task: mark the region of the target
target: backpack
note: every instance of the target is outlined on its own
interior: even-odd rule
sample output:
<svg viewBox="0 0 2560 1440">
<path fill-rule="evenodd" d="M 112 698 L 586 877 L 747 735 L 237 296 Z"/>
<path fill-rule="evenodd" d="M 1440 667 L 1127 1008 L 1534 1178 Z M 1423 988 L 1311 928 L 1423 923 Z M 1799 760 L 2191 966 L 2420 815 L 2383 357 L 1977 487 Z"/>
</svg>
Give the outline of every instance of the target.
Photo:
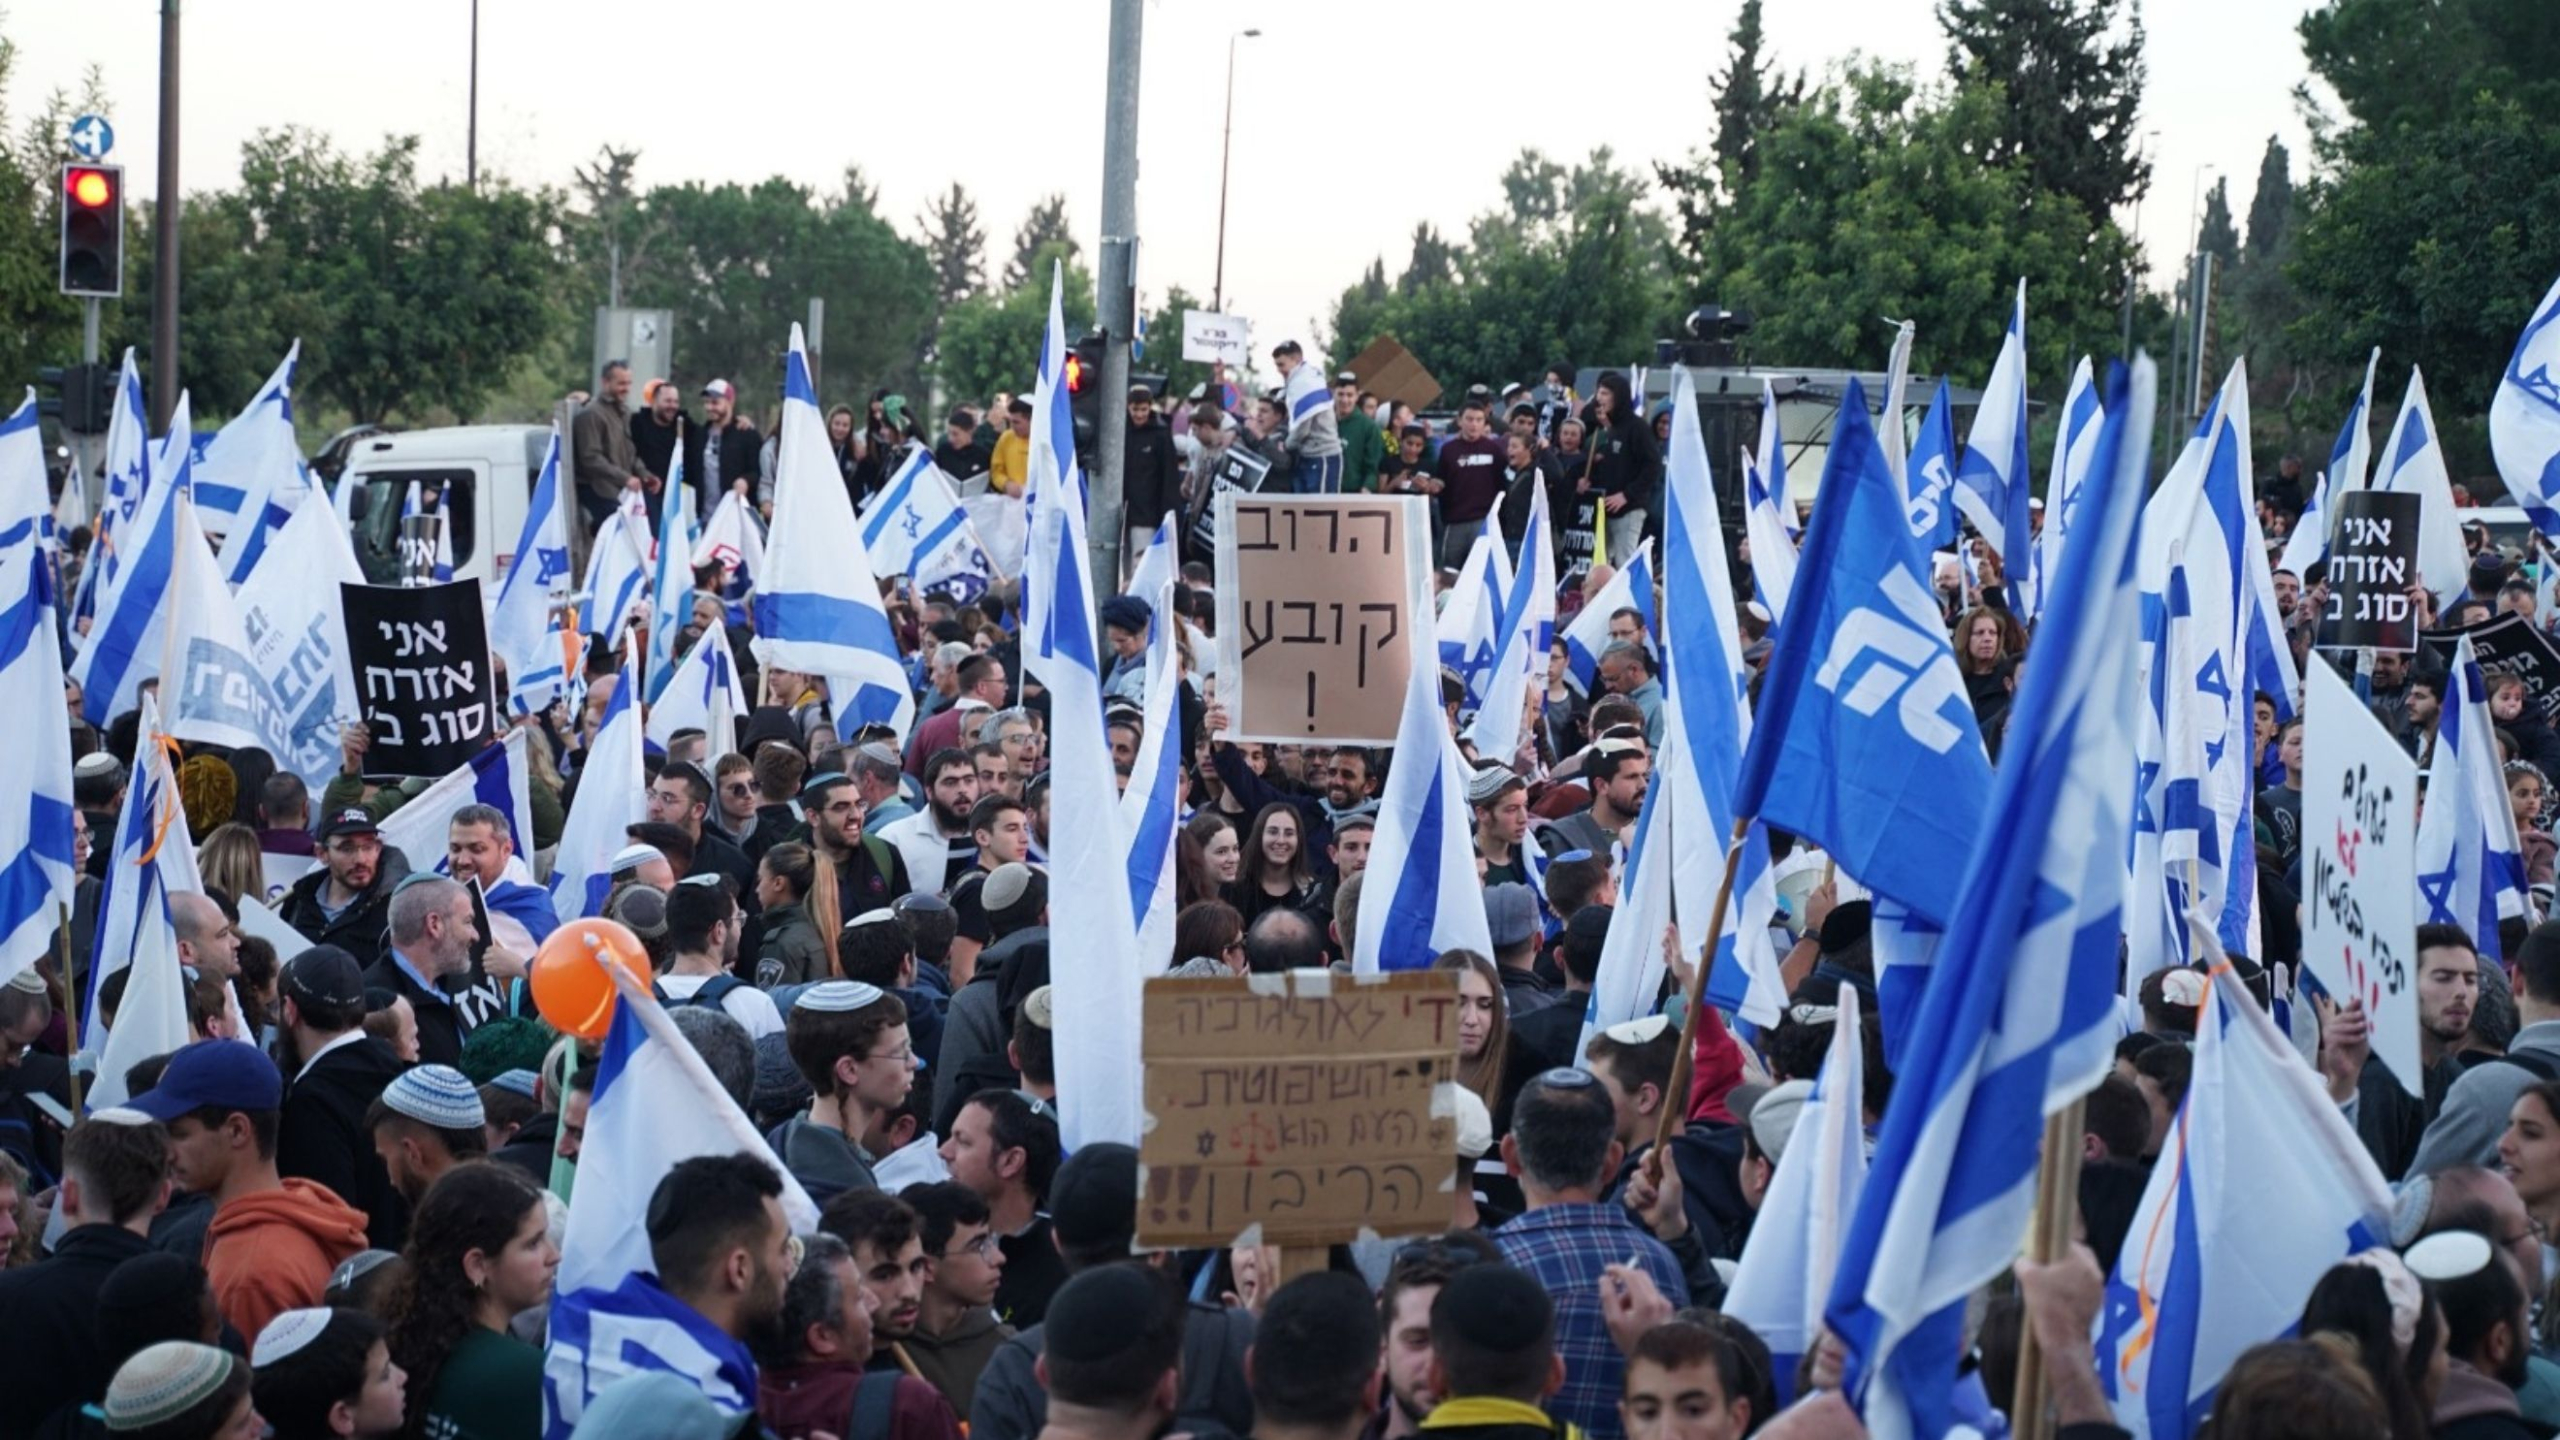
<svg viewBox="0 0 2560 1440">
<path fill-rule="evenodd" d="M 896 1387 L 903 1374 L 899 1370 L 864 1372 L 855 1393 L 850 1414 L 850 1428 L 843 1440 L 888 1440 L 892 1419 Z"/>
<path fill-rule="evenodd" d="M 680 1001 L 673 998 L 653 980 L 652 987 L 654 997 L 664 1006 L 697 1006 L 721 1010 L 727 994 L 746 986 L 747 982 L 732 975 L 722 974 L 711 977 L 690 996 Z"/>
</svg>

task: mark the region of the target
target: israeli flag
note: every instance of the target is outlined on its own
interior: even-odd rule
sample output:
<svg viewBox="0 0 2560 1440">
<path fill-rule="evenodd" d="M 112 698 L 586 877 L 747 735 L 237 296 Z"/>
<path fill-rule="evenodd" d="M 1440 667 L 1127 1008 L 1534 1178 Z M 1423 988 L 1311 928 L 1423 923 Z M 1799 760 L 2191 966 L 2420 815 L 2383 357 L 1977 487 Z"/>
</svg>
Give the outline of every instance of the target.
<svg viewBox="0 0 2560 1440">
<path fill-rule="evenodd" d="M 2545 538 L 2560 539 L 2560 280 L 2555 280 L 2521 335 L 2492 398 L 2489 414 L 2490 448 L 2508 488 Z"/>
<path fill-rule="evenodd" d="M 2330 497 L 2331 484 L 2326 471 L 2318 475 L 2309 501 L 2289 536 L 2276 568 L 2302 579 L 2312 566 L 2325 563 L 2329 555 Z"/>
<path fill-rule="evenodd" d="M 1936 599 L 1928 587 L 1925 552 L 1897 498 L 1861 392 L 1854 381 L 1843 403 L 1805 542 L 1799 576 L 1807 581 L 1775 637 L 1733 797 L 1736 811 L 1814 841 L 1868 888 L 1941 925 L 1951 919 L 1958 859 L 1973 850 L 1991 781 L 1990 766 Z M 1903 1034 L 1910 1017 L 1885 1004 L 1880 1012 L 1889 1039 Z M 1916 454 L 1911 474 L 1925 473 Z"/>
<path fill-rule="evenodd" d="M 484 804 L 508 814 L 517 854 L 506 871 L 512 881 L 533 849 L 526 730 L 510 727 L 502 744 L 486 746 L 463 765 L 441 776 L 381 821 L 380 841 L 387 848 L 398 848 L 418 870 L 450 874 L 448 857 L 452 816 L 466 806 Z"/>
<path fill-rule="evenodd" d="M 2031 542 L 2025 335 L 2025 280 L 2018 281 L 2011 322 L 1978 407 L 1957 470 L 1953 499 L 1957 507 L 2003 562 L 2012 612 L 2026 613 L 2021 583 L 2033 564 L 2026 551 Z"/>
<path fill-rule="evenodd" d="M 743 497 L 732 491 L 725 493 L 708 518 L 695 545 L 692 560 L 696 567 L 716 562 L 721 566 L 721 595 L 732 622 L 745 623 L 749 617 L 749 600 L 765 567 L 765 531 Z"/>
<path fill-rule="evenodd" d="M 132 1097 L 125 1078 L 130 1067 L 150 1057 L 171 1053 L 194 1040 L 188 1021 L 188 993 L 169 909 L 166 879 L 148 865 L 134 872 L 129 922 L 116 931 L 117 970 L 132 966 L 111 1032 L 94 1024 L 94 1010 L 83 1012 L 97 1055 L 97 1068 L 87 1100 L 92 1110 L 121 1105 Z M 101 923 L 101 941 L 109 934 Z"/>
<path fill-rule="evenodd" d="M 30 390 L 21 405 L 0 427 L 0 712 L 27 718 L 19 739 L 0 751 L 0 872 L 0 983 L 28 968 L 52 948 L 63 908 L 72 902 L 77 881 L 69 730 L 61 721 L 62 676 L 51 559 L 38 534 L 46 509 L 46 471 L 35 396 Z"/>
<path fill-rule="evenodd" d="M 648 709 L 644 736 L 663 751 L 677 732 L 688 728 L 703 730 L 710 740 L 710 754 L 716 758 L 736 748 L 738 733 L 735 721 L 752 709 L 743 688 L 725 626 L 706 627 L 679 663 L 669 668 L 665 685 Z"/>
<path fill-rule="evenodd" d="M 200 524 L 210 533 L 226 535 L 257 527 L 281 474 L 291 483 L 300 482 L 300 457 L 292 426 L 291 391 L 299 353 L 299 339 L 245 408 L 194 449 L 193 482 Z"/>
<path fill-rule="evenodd" d="M 1655 1013 L 1666 972 L 1665 934 L 1674 921 L 1669 823 L 1663 818 L 1669 806 L 1668 787 L 1658 783 L 1648 787 L 1623 858 L 1616 905 L 1605 939 L 1575 1056 L 1575 1065 L 1587 1068 L 1584 1057 L 1590 1038 L 1607 1027 Z M 1672 764 L 1681 735 L 1666 728 L 1664 747 L 1654 756 L 1658 768 Z M 1359 940 L 1367 942 L 1366 888 Z"/>
<path fill-rule="evenodd" d="M 1331 391 L 1322 366 L 1303 358 L 1286 380 L 1284 388 L 1284 404 L 1287 411 L 1289 428 L 1293 433 L 1333 403 Z"/>
<path fill-rule="evenodd" d="M 1466 735 L 1481 757 L 1506 761 L 1519 750 L 1534 680 L 1542 680 L 1554 633 L 1557 589 L 1547 488 L 1543 483 L 1533 485 L 1529 512 L 1524 524 L 1515 573 L 1510 576 L 1493 623 L 1496 650 L 1485 676 L 1485 694 Z M 1498 522 L 1488 517 L 1488 536 Z"/>
<path fill-rule="evenodd" d="M 1928 550 L 1947 549 L 1959 536 L 1955 475 L 1960 456 L 1953 432 L 1951 399 L 1948 384 L 1941 378 L 1906 460 L 1907 520 L 1910 533 Z M 1898 412 L 1885 417 L 1898 445 L 1900 417 Z"/>
<path fill-rule="evenodd" d="M 1747 1325 L 1769 1346 L 1780 1405 L 1794 1402 L 1797 1367 L 1817 1341 L 1849 1224 L 1858 1207 L 1868 1171 L 1863 1121 L 1864 1057 L 1859 991 L 1853 985 L 1840 986 L 1834 1034 L 1813 1092 L 1800 1110 L 1753 1225 L 1722 1310 Z"/>
<path fill-rule="evenodd" d="M 1724 851 L 1736 829 L 1735 772 L 1753 731 L 1735 600 L 1695 397 L 1685 369 L 1675 368 L 1673 422 L 1665 464 L 1664 615 L 1668 633 L 1693 637 L 1686 644 L 1664 647 L 1664 732 L 1680 739 L 1669 746 L 1654 788 L 1668 790 L 1674 908 L 1691 921 L 1683 943 L 1701 947 L 1711 961 L 1703 966 L 1706 1000 L 1758 1026 L 1775 1026 L 1787 995 L 1764 926 L 1756 934 L 1742 924 L 1741 907 L 1728 906 L 1723 933 L 1708 936 L 1698 921 L 1711 914 L 1722 876 Z M 1741 897 L 1761 886 L 1768 852 L 1745 836 L 1733 893 Z"/>
<path fill-rule="evenodd" d="M 2334 443 L 2326 472 L 2335 495 L 2342 495 L 2366 488 L 2371 482 L 2371 435 L 2374 383 L 2381 351 L 2378 346 L 2371 349 L 2362 383 Z"/>
<path fill-rule="evenodd" d="M 653 704 L 664 691 L 673 670 L 677 634 L 691 619 L 693 592 L 691 558 L 693 550 L 692 507 L 684 480 L 683 446 L 679 437 L 665 483 L 650 582 L 651 614 L 646 659 L 647 697 Z"/>
<path fill-rule="evenodd" d="M 339 773 L 341 729 L 358 714 L 340 586 L 365 582 L 345 529 L 327 504 L 302 505 L 272 539 L 263 558 L 234 597 L 251 662 L 285 712 L 290 746 L 272 753 L 279 767 L 300 776 L 315 796 Z"/>
<path fill-rule="evenodd" d="M 2296 713 L 2301 681 L 2273 584 L 2273 569 L 2269 559 L 2270 548 L 2254 503 L 2244 514 L 2243 558 L 2246 567 L 2244 579 L 2251 593 L 2249 627 L 2243 640 L 2249 690 L 2272 699 L 2279 722 L 2292 720 Z"/>
<path fill-rule="evenodd" d="M 180 537 L 173 497 L 187 487 L 188 399 L 182 394 L 172 418 L 174 470 L 150 473 L 139 507 L 116 530 L 123 539 L 110 559 L 115 572 L 105 583 L 95 618 L 70 672 L 83 688 L 83 713 L 92 725 L 104 729 L 112 718 L 135 707 L 141 683 L 155 678 L 167 621 L 167 599 Z"/>
<path fill-rule="evenodd" d="M 975 601 L 987 591 L 995 575 L 991 561 L 954 492 L 949 477 L 933 464 L 929 452 L 919 446 L 862 515 L 864 542 L 877 578 L 907 575 L 919 592 L 942 590 L 964 605 Z"/>
<path fill-rule="evenodd" d="M 2190 910 L 2214 921 L 2224 949 L 2246 954 L 2256 949 L 2254 812 L 2255 778 L 2249 767 L 2252 712 L 2248 655 L 2260 597 L 2246 560 L 2254 508 L 2248 449 L 2249 419 L 2245 366 L 2237 363 L 2144 511 L 2140 576 L 2144 605 L 2138 664 L 2146 692 L 2136 736 L 2135 803 L 2131 833 L 2132 898 L 2127 907 L 2125 993 L 2132 996 L 2150 972 L 2191 959 Z"/>
<path fill-rule="evenodd" d="M 1510 581 L 1508 556 L 1504 553 L 1498 515 L 1487 515 L 1484 530 L 1472 546 L 1434 621 L 1439 665 L 1455 673 L 1466 690 L 1459 708 L 1462 717 L 1471 716 L 1481 708 L 1498 649 L 1501 612 Z"/>
<path fill-rule="evenodd" d="M 1567 652 L 1567 683 L 1578 692 L 1591 695 L 1598 683 L 1597 662 L 1609 643 L 1609 619 L 1620 610 L 1634 608 L 1642 618 L 1643 644 L 1658 657 L 1660 649 L 1650 544 L 1649 540 L 1590 598 L 1563 631 Z M 1450 604 L 1457 604 L 1457 594 L 1452 592 Z"/>
<path fill-rule="evenodd" d="M 2413 366 L 2402 404 L 2384 451 L 2376 489 L 2419 494 L 2422 502 L 2418 551 L 2419 577 L 2443 608 L 2468 592 L 2469 560 L 2451 495 L 2449 475 L 2419 370 Z"/>
<path fill-rule="evenodd" d="M 762 665 L 828 676 L 838 731 L 847 737 L 870 723 L 887 724 L 902 739 L 914 717 L 915 703 L 852 508 L 832 456 L 812 386 L 801 329 L 793 325 L 785 366 L 772 541 L 753 606 L 758 634 L 753 650 Z"/>
<path fill-rule="evenodd" d="M 1130 901 L 1142 973 L 1159 974 L 1181 958 L 1173 955 L 1173 921 L 1177 910 L 1174 871 L 1180 815 L 1180 771 L 1183 758 L 1178 703 L 1181 675 L 1176 637 L 1178 621 L 1150 625 L 1148 673 L 1142 738 L 1128 783 L 1118 800 L 1117 815 L 1125 836 Z M 1170 617 L 1172 592 L 1179 579 L 1168 579 L 1150 591 L 1132 591 L 1148 601 L 1158 617 Z M 1134 1046 L 1137 1037 L 1132 1030 L 1126 1038 Z M 1159 538 L 1171 532 L 1160 527 Z"/>
<path fill-rule="evenodd" d="M 2042 617 L 2049 577 L 2056 570 L 2067 539 L 2077 498 L 2086 480 L 2103 413 L 2093 381 L 2091 360 L 2084 355 L 2075 367 L 2061 413 L 2048 480 L 2045 523 L 2034 548 L 2026 594 L 2026 619 L 2032 622 Z"/>
<path fill-rule="evenodd" d="M 255 660 L 237 601 L 216 573 L 217 561 L 196 520 L 190 498 L 184 492 L 173 497 L 177 541 L 169 617 L 159 671 L 170 736 L 237 749 L 259 748 L 280 759 L 296 755 L 295 716 Z"/>
<path fill-rule="evenodd" d="M 1775 623 L 1782 620 L 1797 568 L 1796 529 L 1792 523 L 1793 505 L 1786 498 L 1786 476 L 1777 405 L 1769 382 L 1764 379 L 1759 441 L 1756 455 L 1745 458 L 1745 532 L 1750 548 L 1754 595 Z"/>
<path fill-rule="evenodd" d="M 1359 911 L 1353 963 L 1355 973 L 1424 969 L 1446 950 L 1461 948 L 1492 954 L 1476 863 L 1466 788 L 1468 770 L 1446 725 L 1440 702 L 1439 681 L 1428 652 L 1417 637 L 1395 747 L 1397 762 L 1389 771 L 1380 800 Z"/>
<path fill-rule="evenodd" d="M 74 620 L 92 617 L 112 589 L 112 582 L 121 567 L 115 530 L 133 520 L 150 484 L 148 425 L 144 415 L 141 384 L 133 350 L 125 350 L 112 407 L 106 445 L 101 508 L 97 517 L 92 550 L 73 607 Z"/>
<path fill-rule="evenodd" d="M 1161 594 L 1170 603 L 1169 587 L 1177 587 L 1182 583 L 1179 571 L 1179 524 L 1177 512 L 1169 512 L 1161 522 L 1131 571 L 1124 592 L 1148 600 L 1151 606 Z M 1167 614 L 1171 612 L 1160 608 L 1152 613 Z"/>
<path fill-rule="evenodd" d="M 641 706 L 637 698 L 638 680 L 633 666 L 626 660 L 579 775 L 579 781 L 555 854 L 549 885 L 556 912 L 566 919 L 599 914 L 610 888 L 612 856 L 627 845 L 626 827 L 648 819 Z"/>
<path fill-rule="evenodd" d="M 406 487 L 401 514 L 401 529 L 404 535 L 410 530 L 409 522 L 428 516 L 437 522 L 433 528 L 434 550 L 426 580 L 414 583 L 446 583 L 453 578 L 453 561 L 446 491 L 440 488 L 433 509 L 423 509 L 420 483 L 412 480 Z M 403 556 L 404 576 L 409 561 Z"/>
<path fill-rule="evenodd" d="M 2121 1424 L 2140 1440 L 2185 1440 L 2208 1414 L 2222 1378 L 2245 1349 L 2293 1334 L 2305 1295 L 2333 1265 L 2359 1251 L 2389 1244 L 2392 1196 L 2376 1165 L 2320 1079 L 2243 989 L 2208 937 L 2203 944 L 2214 967 L 2187 1094 L 2140 1203 L 2107 1295 L 2097 1350 L 2099 1369 Z"/>
<path fill-rule="evenodd" d="M 167 893 L 202 893 L 204 888 L 189 830 L 182 810 L 156 701 L 146 695 L 142 701 L 136 758 L 115 833 L 115 851 L 108 868 L 91 953 L 82 1019 L 84 1048 L 95 1049 L 104 1034 L 97 998 L 103 981 L 124 967 L 151 936 L 151 927 L 167 925 L 164 898 Z M 133 1053 L 133 1061 L 165 1051 L 165 1047 Z M 178 1006 L 179 1026 L 184 1029 L 183 993 Z M 174 939 L 168 952 L 175 963 Z"/>
<path fill-rule="evenodd" d="M 2425 908 L 2419 923 L 2455 924 L 2474 937 L 2479 955 L 2493 960 L 2502 958 L 2498 934 L 2500 919 L 2527 915 L 2526 874 L 2487 699 L 2487 686 L 2470 636 L 2459 639 L 2441 712 L 2416 839 L 2418 892 Z"/>
<path fill-rule="evenodd" d="M 2117 1033 L 2114 991 L 2125 877 L 2119 857 L 2091 837 L 2122 833 L 2136 677 L 2125 663 L 2138 623 L 2134 537 L 2145 477 L 2154 370 L 2139 357 L 2130 380 L 2117 371 L 2081 518 L 2019 698 L 2005 757 L 1915 1024 L 1932 1043 L 1908 1049 L 1837 1267 L 1825 1320 L 1850 1351 L 1842 1385 L 1879 1440 L 1949 1435 L 1967 1295 L 2009 1266 L 2027 1232 L 2044 1118 L 2095 1086 L 2108 1070 Z"/>
<path fill-rule="evenodd" d="M 624 491 L 615 513 L 599 523 L 589 550 L 585 596 L 589 605 L 580 623 L 589 633 L 603 635 L 606 645 L 618 645 L 634 614 L 635 607 L 648 603 L 652 544 L 644 504 L 636 492 Z"/>
<path fill-rule="evenodd" d="M 569 669 L 577 638 L 564 609 L 571 580 L 567 503 L 563 494 L 561 437 L 555 425 L 508 570 L 499 587 L 488 624 L 491 650 L 508 671 L 510 709 L 522 713 L 539 712 L 567 696 L 575 686 Z"/>
</svg>

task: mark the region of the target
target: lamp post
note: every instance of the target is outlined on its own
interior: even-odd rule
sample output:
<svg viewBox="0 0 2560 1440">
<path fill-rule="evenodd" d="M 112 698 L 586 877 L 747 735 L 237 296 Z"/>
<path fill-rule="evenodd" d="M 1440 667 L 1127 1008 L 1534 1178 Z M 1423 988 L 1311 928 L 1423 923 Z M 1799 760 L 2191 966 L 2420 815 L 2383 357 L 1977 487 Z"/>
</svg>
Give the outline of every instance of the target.
<svg viewBox="0 0 2560 1440">
<path fill-rule="evenodd" d="M 1221 174 L 1216 260 L 1213 284 L 1212 312 L 1223 313 L 1223 257 L 1226 223 L 1229 157 L 1232 131 L 1232 103 L 1235 50 L 1237 39 L 1258 37 L 1261 33 L 1258 28 L 1248 28 L 1230 35 L 1227 65 L 1224 129 L 1222 133 Z"/>
<path fill-rule="evenodd" d="M 480 0 L 470 0 L 470 40 L 466 158 L 466 188 L 476 192 L 477 176 L 477 127 Z"/>
</svg>

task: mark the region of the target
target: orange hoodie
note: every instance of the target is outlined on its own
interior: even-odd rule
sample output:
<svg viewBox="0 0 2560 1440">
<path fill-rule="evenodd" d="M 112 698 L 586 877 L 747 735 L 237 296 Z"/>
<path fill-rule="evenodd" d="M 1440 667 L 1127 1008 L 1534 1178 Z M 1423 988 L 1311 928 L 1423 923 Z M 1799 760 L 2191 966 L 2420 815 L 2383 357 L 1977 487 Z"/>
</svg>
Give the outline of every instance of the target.
<svg viewBox="0 0 2560 1440">
<path fill-rule="evenodd" d="M 367 1247 L 367 1218 L 326 1187 L 301 1178 L 286 1179 L 281 1188 L 240 1197 L 221 1205 L 208 1227 L 205 1263 L 221 1315 L 244 1337 L 256 1337 L 277 1313 L 319 1304 L 334 1266 Z"/>
</svg>

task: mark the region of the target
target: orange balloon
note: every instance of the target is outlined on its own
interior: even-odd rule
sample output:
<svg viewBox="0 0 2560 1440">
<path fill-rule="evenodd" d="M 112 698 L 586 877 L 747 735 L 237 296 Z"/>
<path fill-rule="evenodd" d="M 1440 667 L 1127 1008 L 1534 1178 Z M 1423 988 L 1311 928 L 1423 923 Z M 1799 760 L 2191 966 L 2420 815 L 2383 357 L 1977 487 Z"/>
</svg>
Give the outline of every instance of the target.
<svg viewBox="0 0 2560 1440">
<path fill-rule="evenodd" d="M 538 1013 L 556 1030 L 583 1040 L 600 1040 L 609 1030 L 618 994 L 614 979 L 604 966 L 616 964 L 636 979 L 649 975 L 650 968 L 642 942 L 628 927 L 607 918 L 583 918 L 563 924 L 542 943 L 532 964 L 529 980 Z"/>
</svg>

